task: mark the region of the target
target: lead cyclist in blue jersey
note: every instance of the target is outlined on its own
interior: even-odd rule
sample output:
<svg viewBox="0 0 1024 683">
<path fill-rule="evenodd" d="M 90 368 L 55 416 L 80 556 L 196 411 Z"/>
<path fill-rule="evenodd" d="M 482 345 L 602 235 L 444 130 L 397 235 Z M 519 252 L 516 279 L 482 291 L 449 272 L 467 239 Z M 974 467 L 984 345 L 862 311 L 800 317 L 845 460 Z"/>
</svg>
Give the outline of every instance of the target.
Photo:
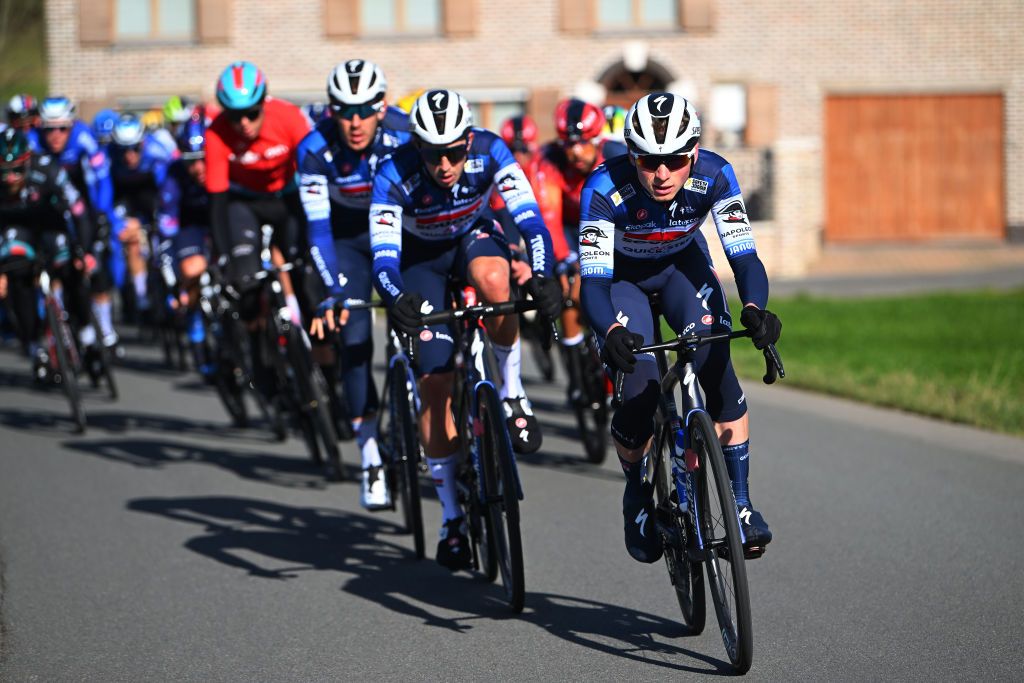
<svg viewBox="0 0 1024 683">
<path fill-rule="evenodd" d="M 661 542 L 648 519 L 653 519 L 652 488 L 643 482 L 641 461 L 653 435 L 653 419 L 660 391 L 658 370 L 652 353 L 637 357 L 633 352 L 654 336 L 654 322 L 648 295 L 659 293 L 662 315 L 675 332 L 703 334 L 731 329 L 732 321 L 725 296 L 698 228 L 710 214 L 734 273 L 743 307 L 741 319 L 759 349 L 777 341 L 782 329 L 778 317 L 766 309 L 769 288 L 765 269 L 756 252 L 753 235 L 734 170 L 721 156 L 698 147 L 702 127 L 693 106 L 680 96 L 656 92 L 639 99 L 627 113 L 624 135 L 630 154 L 607 161 L 590 176 L 582 192 L 579 242 L 583 308 L 602 340 L 602 356 L 610 367 L 624 372 L 623 402 L 612 418 L 612 433 L 626 480 L 623 507 L 626 547 L 632 557 L 643 562 L 655 562 L 662 553 Z M 749 428 L 746 401 L 731 364 L 728 343 L 700 347 L 694 360 L 708 411 L 717 426 L 748 548 L 763 548 L 773 538 L 768 526 L 750 502 L 748 487 Z"/>
<path fill-rule="evenodd" d="M 385 118 L 389 111 L 386 100 L 387 83 L 383 71 L 373 62 L 355 59 L 338 64 L 327 79 L 329 114 L 303 139 L 297 150 L 300 195 L 307 219 L 311 254 L 327 292 L 310 329 L 314 337 L 323 338 L 324 328 L 335 330 L 335 305 L 348 299 L 369 300 L 371 292 L 371 254 L 368 221 L 373 177 L 379 165 L 399 146 L 411 140 L 405 115 L 398 119 L 399 130 Z M 379 401 L 371 366 L 373 353 L 371 312 L 367 309 L 340 312 L 341 338 L 341 375 L 354 432 L 362 453 L 362 506 L 371 510 L 386 509 L 392 504 L 377 444 L 377 414 Z M 337 373 L 332 349 L 325 349 L 328 353 L 317 358 L 333 389 Z"/>
<path fill-rule="evenodd" d="M 450 90 L 430 90 L 418 97 L 409 118 L 415 141 L 398 149 L 379 169 L 373 184 L 370 223 L 374 285 L 389 308 L 394 326 L 420 339 L 417 363 L 422 401 L 420 428 L 427 459 L 442 504 L 443 522 L 437 560 L 453 571 L 470 565 L 470 550 L 454 484 L 458 436 L 450 409 L 454 344 L 450 326 L 421 327 L 421 314 L 451 307 L 446 292 L 450 275 L 473 286 L 482 302 L 506 302 L 510 295 L 509 245 L 496 222 L 485 217 L 490 194 L 497 188 L 529 247 L 534 276 L 526 285 L 545 316 L 552 320 L 561 311 L 561 286 L 551 276 L 551 240 L 526 177 L 500 136 L 472 126 L 472 115 L 466 98 Z M 540 432 L 521 383 L 518 319 L 515 315 L 490 318 L 485 321 L 503 379 L 501 392 L 513 445 L 520 452 L 533 452 L 540 446 Z"/>
</svg>

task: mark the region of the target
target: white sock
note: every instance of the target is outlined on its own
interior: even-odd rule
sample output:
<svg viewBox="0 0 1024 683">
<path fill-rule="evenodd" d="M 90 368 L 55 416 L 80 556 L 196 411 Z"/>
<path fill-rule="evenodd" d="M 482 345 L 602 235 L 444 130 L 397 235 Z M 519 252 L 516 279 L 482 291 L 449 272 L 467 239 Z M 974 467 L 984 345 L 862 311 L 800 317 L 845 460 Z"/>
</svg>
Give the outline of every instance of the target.
<svg viewBox="0 0 1024 683">
<path fill-rule="evenodd" d="M 87 347 L 96 343 L 96 330 L 92 324 L 88 324 L 79 331 L 79 341 L 83 347 Z"/>
<path fill-rule="evenodd" d="M 105 337 L 116 334 L 112 322 L 112 301 L 108 301 L 98 302 L 94 301 L 92 305 L 94 313 L 96 316 L 102 335 Z"/>
<path fill-rule="evenodd" d="M 362 468 L 379 467 L 382 463 L 377 442 L 377 417 L 365 418 L 360 421 L 352 420 L 352 425 L 356 436 L 356 440 L 361 450 L 362 458 Z"/>
<path fill-rule="evenodd" d="M 296 324 L 301 324 L 301 314 L 299 304 L 295 295 L 293 293 L 285 296 L 286 303 L 291 312 L 292 321 Z"/>
<path fill-rule="evenodd" d="M 133 274 L 133 283 L 136 294 L 140 300 L 146 298 L 148 274 L 144 272 Z"/>
<path fill-rule="evenodd" d="M 456 454 L 441 459 L 427 458 L 427 463 L 434 482 L 436 491 L 442 506 L 442 524 L 462 516 L 462 511 L 458 504 L 455 482 L 455 472 Z"/>
<path fill-rule="evenodd" d="M 562 338 L 562 345 L 566 347 L 571 347 L 579 345 L 584 339 L 584 334 L 581 332 L 576 335 L 570 338 Z"/>
<path fill-rule="evenodd" d="M 493 345 L 500 375 L 502 376 L 502 385 L 499 393 L 500 399 L 517 398 L 526 395 L 521 380 L 521 343 L 518 337 L 511 346 L 505 346 L 495 343 Z"/>
</svg>

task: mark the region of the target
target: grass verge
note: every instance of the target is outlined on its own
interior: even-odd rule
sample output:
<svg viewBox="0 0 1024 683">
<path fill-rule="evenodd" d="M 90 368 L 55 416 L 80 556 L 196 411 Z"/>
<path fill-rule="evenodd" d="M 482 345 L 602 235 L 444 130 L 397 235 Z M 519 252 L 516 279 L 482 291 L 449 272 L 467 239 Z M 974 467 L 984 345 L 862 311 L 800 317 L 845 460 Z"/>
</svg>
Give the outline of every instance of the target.
<svg viewBox="0 0 1024 683">
<path fill-rule="evenodd" d="M 784 384 L 906 410 L 1010 434 L 1024 435 L 1024 290 L 1009 292 L 984 291 L 904 297 L 860 299 L 834 299 L 810 297 L 773 298 L 768 306 L 783 320 L 783 334 L 778 347 L 788 373 Z M 737 373 L 747 381 L 760 380 L 764 370 L 763 356 L 748 344 L 734 342 L 732 354 Z M 739 311 L 737 302 L 731 302 L 733 312 Z"/>
</svg>

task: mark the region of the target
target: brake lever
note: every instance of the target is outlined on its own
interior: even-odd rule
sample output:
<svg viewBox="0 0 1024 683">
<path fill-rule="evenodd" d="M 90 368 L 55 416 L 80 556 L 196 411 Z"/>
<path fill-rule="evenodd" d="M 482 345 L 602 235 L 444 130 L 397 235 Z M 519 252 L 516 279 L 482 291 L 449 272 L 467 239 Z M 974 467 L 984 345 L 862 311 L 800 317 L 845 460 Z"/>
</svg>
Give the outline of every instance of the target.
<svg viewBox="0 0 1024 683">
<path fill-rule="evenodd" d="M 770 344 L 762 350 L 766 364 L 766 372 L 763 378 L 763 382 L 769 385 L 774 383 L 777 378 L 785 378 L 785 370 L 779 354 L 774 344 Z"/>
</svg>

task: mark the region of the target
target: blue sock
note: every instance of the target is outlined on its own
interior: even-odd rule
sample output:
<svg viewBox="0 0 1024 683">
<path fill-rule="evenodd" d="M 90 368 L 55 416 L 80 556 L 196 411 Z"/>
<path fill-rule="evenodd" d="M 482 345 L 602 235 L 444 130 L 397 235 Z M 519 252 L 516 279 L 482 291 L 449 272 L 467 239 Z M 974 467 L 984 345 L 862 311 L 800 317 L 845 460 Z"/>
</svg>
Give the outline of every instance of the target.
<svg viewBox="0 0 1024 683">
<path fill-rule="evenodd" d="M 195 344 L 202 343 L 205 339 L 205 329 L 202 311 L 198 310 L 194 310 L 188 313 L 188 335 L 191 342 Z"/>
<path fill-rule="evenodd" d="M 735 498 L 738 505 L 750 505 L 748 485 L 749 463 L 749 440 L 739 444 L 722 447 Z"/>
</svg>

